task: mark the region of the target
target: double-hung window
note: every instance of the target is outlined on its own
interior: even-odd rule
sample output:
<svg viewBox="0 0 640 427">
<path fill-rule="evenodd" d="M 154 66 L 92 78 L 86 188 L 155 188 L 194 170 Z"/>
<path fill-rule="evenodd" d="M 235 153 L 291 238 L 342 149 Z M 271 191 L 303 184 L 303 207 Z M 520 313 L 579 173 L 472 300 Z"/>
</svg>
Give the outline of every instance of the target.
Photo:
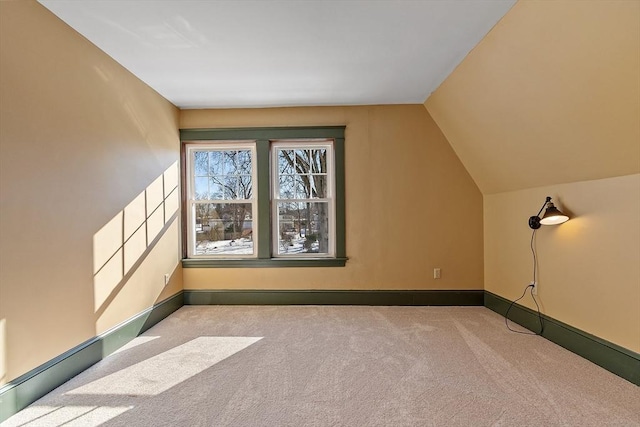
<svg viewBox="0 0 640 427">
<path fill-rule="evenodd" d="M 317 128 L 264 128 L 181 130 L 184 171 L 183 187 L 185 203 L 183 219 L 186 248 L 183 267 L 196 267 L 343 266 L 345 262 L 344 181 L 344 127 L 321 127 Z"/>
<path fill-rule="evenodd" d="M 253 243 L 253 219 L 256 215 L 257 204 L 253 185 L 256 180 L 254 163 L 255 155 L 255 145 L 250 143 L 232 143 L 207 146 L 189 146 L 187 150 L 190 174 L 188 186 L 189 192 L 189 222 L 190 220 L 188 255 L 192 257 L 220 256 L 227 257 L 255 257 L 256 253 Z"/>
<path fill-rule="evenodd" d="M 335 214 L 333 179 L 333 157 L 332 144 L 326 141 L 314 142 L 285 141 L 273 143 L 271 153 L 272 167 L 272 206 L 273 230 L 278 234 L 273 239 L 273 254 L 280 257 L 295 255 L 335 256 L 334 224 Z"/>
</svg>

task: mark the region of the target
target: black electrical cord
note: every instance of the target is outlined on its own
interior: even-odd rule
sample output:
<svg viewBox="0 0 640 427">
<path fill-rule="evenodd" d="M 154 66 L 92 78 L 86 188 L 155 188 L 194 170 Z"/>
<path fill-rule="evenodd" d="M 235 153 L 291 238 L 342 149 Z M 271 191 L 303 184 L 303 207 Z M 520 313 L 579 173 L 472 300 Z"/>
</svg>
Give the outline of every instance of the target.
<svg viewBox="0 0 640 427">
<path fill-rule="evenodd" d="M 530 242 L 530 248 L 532 253 L 533 259 L 533 285 L 537 284 L 536 280 L 537 270 L 537 256 L 534 244 L 534 241 L 537 229 L 534 229 L 532 233 L 531 239 Z"/>
<path fill-rule="evenodd" d="M 531 237 L 530 246 L 533 258 L 533 282 L 527 286 L 524 290 L 523 294 L 517 299 L 511 302 L 505 314 L 505 324 L 508 330 L 517 333 L 528 335 L 541 335 L 544 329 L 543 321 L 538 303 L 533 292 L 534 286 L 537 286 L 536 278 L 537 272 L 537 255 L 535 250 L 534 241 L 537 229 L 534 229 Z M 525 296 L 528 289 L 530 289 L 531 296 L 537 308 L 537 312 L 540 325 L 540 330 L 538 333 L 534 332 L 528 332 L 518 331 L 513 329 L 509 326 L 508 319 L 508 315 L 510 311 L 514 304 Z"/>
</svg>

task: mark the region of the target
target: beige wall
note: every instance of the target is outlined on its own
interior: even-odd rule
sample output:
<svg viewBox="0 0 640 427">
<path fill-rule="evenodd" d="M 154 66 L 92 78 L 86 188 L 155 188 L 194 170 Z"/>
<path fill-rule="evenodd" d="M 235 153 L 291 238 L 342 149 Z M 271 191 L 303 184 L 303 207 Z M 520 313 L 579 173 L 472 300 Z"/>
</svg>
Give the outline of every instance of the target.
<svg viewBox="0 0 640 427">
<path fill-rule="evenodd" d="M 520 0 L 504 17 L 430 97 L 424 104 L 484 195 L 484 227 L 485 289 L 509 299 L 517 298 L 532 277 L 527 218 L 536 213 L 547 195 L 557 197 L 576 217 L 559 227 L 543 227 L 537 235 L 540 260 L 540 295 L 543 313 L 637 352 L 640 348 L 639 212 L 640 194 L 637 175 L 640 171 L 640 1 L 612 0 L 572 1 Z M 524 304 L 534 308 L 528 298 Z"/>
<path fill-rule="evenodd" d="M 2 1 L 0 5 L 0 210 L 0 345 L 0 384 L 13 379 L 180 290 L 182 278 L 178 262 L 179 235 L 177 222 L 166 224 L 167 231 L 123 281 L 113 283 L 98 307 L 95 301 L 94 259 L 102 250 L 92 242 L 97 233 L 179 158 L 178 110 L 36 2 L 32 1 Z M 164 227 L 164 217 L 153 216 L 154 230 Z M 170 286 L 164 287 L 164 273 L 174 273 Z M 116 227 L 109 235 L 122 240 L 121 230 Z M 176 207 L 172 198 L 166 206 Z M 161 194 L 158 203 L 165 205 Z"/>
<path fill-rule="evenodd" d="M 532 230 L 527 225 L 528 216 L 535 215 L 547 196 L 553 197 L 560 209 L 571 216 L 569 222 L 556 226 L 542 226 L 536 234 L 536 245 L 539 262 L 538 279 L 539 285 L 538 296 L 544 314 L 634 351 L 640 352 L 640 174 L 627 176 L 544 187 L 489 195 L 484 197 L 485 231 L 485 289 L 509 299 L 518 298 L 532 278 L 532 255 L 529 247 Z M 521 302 L 527 306 L 536 309 L 529 295 Z"/>
<path fill-rule="evenodd" d="M 422 105 L 391 106 L 294 108 L 243 110 L 186 110 L 181 112 L 181 128 L 265 126 L 346 125 L 346 239 L 348 262 L 345 268 L 279 269 L 184 269 L 184 289 L 229 289 L 233 288 L 294 289 L 482 289 L 482 196 L 445 139 Z M 433 270 L 436 266 L 442 268 L 442 279 L 433 280 Z"/>
<path fill-rule="evenodd" d="M 520 0 L 429 98 L 425 105 L 484 194 L 640 173 L 640 1 L 618 0 Z"/>
</svg>

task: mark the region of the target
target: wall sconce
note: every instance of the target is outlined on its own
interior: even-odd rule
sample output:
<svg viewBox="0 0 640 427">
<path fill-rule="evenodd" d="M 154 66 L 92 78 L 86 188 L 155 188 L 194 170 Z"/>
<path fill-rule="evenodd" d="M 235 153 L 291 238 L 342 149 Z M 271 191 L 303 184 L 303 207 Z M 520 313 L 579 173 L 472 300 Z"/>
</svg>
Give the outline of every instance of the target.
<svg viewBox="0 0 640 427">
<path fill-rule="evenodd" d="M 534 230 L 540 228 L 541 225 L 555 225 L 563 223 L 567 221 L 570 218 L 557 209 L 551 201 L 551 197 L 547 196 L 545 202 L 536 216 L 530 216 L 528 223 L 530 228 Z M 540 218 L 540 214 L 546 205 L 546 210 L 542 218 Z"/>
</svg>

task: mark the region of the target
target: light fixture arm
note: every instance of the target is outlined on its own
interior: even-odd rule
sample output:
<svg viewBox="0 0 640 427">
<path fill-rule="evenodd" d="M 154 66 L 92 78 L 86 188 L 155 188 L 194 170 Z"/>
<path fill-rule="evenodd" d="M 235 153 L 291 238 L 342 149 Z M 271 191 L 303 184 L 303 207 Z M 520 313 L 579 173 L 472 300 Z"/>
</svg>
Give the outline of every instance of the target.
<svg viewBox="0 0 640 427">
<path fill-rule="evenodd" d="M 545 201 L 544 203 L 537 214 L 536 217 L 540 218 L 540 215 L 544 209 L 551 200 L 552 198 L 548 196 L 547 196 Z"/>
<path fill-rule="evenodd" d="M 551 197 L 547 196 L 545 201 L 536 216 L 531 216 L 528 221 L 529 227 L 534 230 L 539 229 L 541 226 L 540 220 L 541 221 L 540 215 L 545 208 L 551 200 Z"/>
</svg>

